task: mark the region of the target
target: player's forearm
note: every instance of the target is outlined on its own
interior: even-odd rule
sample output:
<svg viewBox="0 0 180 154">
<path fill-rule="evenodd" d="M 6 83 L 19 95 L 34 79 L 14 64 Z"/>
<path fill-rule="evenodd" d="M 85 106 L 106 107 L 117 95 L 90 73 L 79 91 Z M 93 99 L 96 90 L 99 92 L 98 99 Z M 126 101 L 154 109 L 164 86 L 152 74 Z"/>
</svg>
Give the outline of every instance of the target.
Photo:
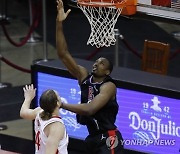
<svg viewBox="0 0 180 154">
<path fill-rule="evenodd" d="M 30 105 L 32 100 L 30 99 L 25 99 L 21 107 L 20 112 L 20 116 L 23 118 L 25 118 L 25 116 L 27 112 L 30 108 Z"/>
<path fill-rule="evenodd" d="M 90 110 L 90 105 L 86 103 L 80 104 L 70 104 L 62 103 L 61 108 L 65 109 L 78 114 L 83 115 L 92 115 L 91 108 Z"/>
<path fill-rule="evenodd" d="M 56 44 L 58 56 L 61 58 L 66 54 L 68 53 L 68 49 L 67 45 L 63 31 L 63 28 L 62 21 L 56 21 Z"/>
</svg>

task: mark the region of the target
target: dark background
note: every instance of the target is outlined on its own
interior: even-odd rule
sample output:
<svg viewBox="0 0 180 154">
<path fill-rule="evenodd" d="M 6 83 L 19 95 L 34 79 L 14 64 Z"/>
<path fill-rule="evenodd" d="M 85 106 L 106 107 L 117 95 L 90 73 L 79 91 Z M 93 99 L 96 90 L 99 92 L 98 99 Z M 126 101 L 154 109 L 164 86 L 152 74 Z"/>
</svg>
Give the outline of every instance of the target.
<svg viewBox="0 0 180 154">
<path fill-rule="evenodd" d="M 171 52 L 170 55 L 180 50 L 180 41 L 173 36 L 173 35 L 168 33 L 163 29 L 156 24 L 155 25 L 155 21 L 159 21 L 172 24 L 180 25 L 179 21 L 148 16 L 144 14 L 137 13 L 137 14 L 130 16 L 120 16 L 115 26 L 115 28 L 119 30 L 121 35 L 123 35 L 125 40 L 128 44 L 137 54 L 141 55 L 143 49 L 144 41 L 145 39 L 169 43 Z M 90 34 L 90 25 L 87 19 L 83 13 L 79 8 L 70 7 L 67 1 L 64 0 L 65 10 L 71 9 L 72 10 L 68 17 L 64 22 L 63 27 L 64 25 L 64 31 L 68 46 L 69 50 L 74 57 L 79 58 L 85 59 L 93 52 L 97 50 L 95 46 L 91 46 L 86 44 Z M 118 54 L 119 62 L 119 67 L 125 67 L 134 69 L 141 70 L 141 59 L 137 55 L 127 48 L 127 46 L 119 39 L 118 47 L 119 49 L 119 56 Z M 56 6 L 56 1 L 48 0 L 47 3 L 47 39 L 48 43 L 50 43 L 55 47 L 56 19 L 56 13 L 57 15 Z M 171 76 L 180 77 L 180 70 L 177 69 L 180 67 L 180 54 L 177 54 L 173 59 L 169 60 L 169 64 L 168 75 Z M 98 57 L 103 56 L 107 57 L 115 63 L 114 58 L 115 60 L 115 45 L 110 47 L 104 47 L 93 57 L 89 60 L 95 61 Z M 38 33 L 42 34 L 42 21 L 36 29 Z"/>
</svg>

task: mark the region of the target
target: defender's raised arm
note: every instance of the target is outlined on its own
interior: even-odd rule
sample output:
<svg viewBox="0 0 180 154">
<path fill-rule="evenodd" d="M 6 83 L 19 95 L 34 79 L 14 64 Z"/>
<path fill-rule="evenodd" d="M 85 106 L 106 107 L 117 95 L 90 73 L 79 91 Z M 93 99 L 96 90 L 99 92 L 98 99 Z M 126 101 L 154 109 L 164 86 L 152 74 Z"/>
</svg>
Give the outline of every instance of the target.
<svg viewBox="0 0 180 154">
<path fill-rule="evenodd" d="M 64 35 L 63 30 L 63 26 L 62 22 L 66 19 L 71 10 L 69 9 L 65 14 L 62 0 L 57 0 L 57 10 L 58 12 L 56 22 L 56 41 L 57 53 L 59 57 L 64 64 L 67 68 L 69 72 L 81 82 L 87 75 L 87 71 L 84 67 L 77 65 L 76 61 L 73 58 L 70 54 L 68 50 L 67 44 Z"/>
</svg>

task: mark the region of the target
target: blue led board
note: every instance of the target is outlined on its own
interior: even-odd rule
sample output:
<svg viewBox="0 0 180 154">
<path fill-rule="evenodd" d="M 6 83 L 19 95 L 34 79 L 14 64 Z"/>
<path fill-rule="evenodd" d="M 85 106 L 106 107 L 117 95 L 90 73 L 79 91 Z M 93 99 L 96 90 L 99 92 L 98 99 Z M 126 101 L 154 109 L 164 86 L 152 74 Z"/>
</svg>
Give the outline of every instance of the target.
<svg viewBox="0 0 180 154">
<path fill-rule="evenodd" d="M 150 94 L 133 90 L 129 90 L 118 86 L 117 91 L 117 99 L 119 106 L 119 111 L 117 117 L 116 124 L 118 128 L 122 134 L 124 140 L 120 144 L 124 144 L 125 148 L 141 152 L 162 154 L 167 153 L 179 153 L 180 149 L 180 100 L 157 95 Z M 36 106 L 39 106 L 38 102 L 41 94 L 45 90 L 49 89 L 53 89 L 57 91 L 60 95 L 63 102 L 66 103 L 76 104 L 80 103 L 80 89 L 77 80 L 73 79 L 40 72 L 37 72 L 36 77 L 37 98 L 36 102 Z M 67 131 L 70 137 L 84 140 L 88 133 L 86 127 L 81 125 L 76 122 L 76 118 L 74 113 L 61 109 L 60 110 L 60 115 L 64 121 Z"/>
</svg>

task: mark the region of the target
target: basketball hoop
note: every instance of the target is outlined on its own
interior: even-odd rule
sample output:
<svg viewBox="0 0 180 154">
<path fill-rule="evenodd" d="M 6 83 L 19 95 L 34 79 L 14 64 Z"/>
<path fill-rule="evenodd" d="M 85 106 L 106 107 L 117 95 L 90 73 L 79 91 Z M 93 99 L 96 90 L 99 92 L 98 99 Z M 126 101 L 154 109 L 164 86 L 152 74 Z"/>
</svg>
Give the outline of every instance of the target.
<svg viewBox="0 0 180 154">
<path fill-rule="evenodd" d="M 90 24 L 91 28 L 91 32 L 87 43 L 88 46 L 89 44 L 93 46 L 95 45 L 98 48 L 105 46 L 108 47 L 111 45 L 115 45 L 116 40 L 115 38 L 114 31 L 115 25 L 119 16 L 120 15 L 122 10 L 125 5 L 125 0 L 78 0 L 77 4 L 78 6 L 83 12 L 87 18 Z"/>
</svg>

